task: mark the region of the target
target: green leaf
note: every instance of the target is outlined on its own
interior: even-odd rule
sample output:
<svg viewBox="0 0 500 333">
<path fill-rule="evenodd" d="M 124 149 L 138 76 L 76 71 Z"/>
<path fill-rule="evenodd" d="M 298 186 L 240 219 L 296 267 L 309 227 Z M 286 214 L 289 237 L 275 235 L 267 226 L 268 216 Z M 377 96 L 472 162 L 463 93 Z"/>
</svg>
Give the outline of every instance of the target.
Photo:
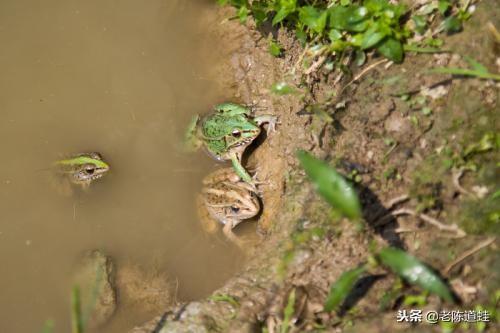
<svg viewBox="0 0 500 333">
<path fill-rule="evenodd" d="M 396 40 L 395 38 L 389 37 L 382 41 L 377 48 L 378 52 L 390 60 L 394 61 L 396 63 L 401 63 L 403 59 L 403 47 L 400 41 Z"/>
<path fill-rule="evenodd" d="M 361 267 L 344 272 L 331 286 L 324 305 L 324 311 L 330 312 L 336 308 L 342 303 L 352 290 L 355 284 L 359 279 L 361 275 L 365 272 L 365 267 L 361 265 Z"/>
<path fill-rule="evenodd" d="M 445 14 L 451 6 L 450 1 L 448 0 L 439 0 L 438 3 L 437 8 L 441 15 L 445 15 Z"/>
<path fill-rule="evenodd" d="M 349 7 L 334 6 L 329 9 L 329 26 L 336 29 L 341 30 L 345 30 L 353 32 L 361 32 L 366 30 L 368 26 L 367 18 L 369 18 L 367 8 L 354 5 Z"/>
<path fill-rule="evenodd" d="M 362 50 L 365 50 L 372 47 L 378 43 L 385 37 L 386 37 L 386 33 L 379 30 L 379 29 L 378 25 L 374 25 L 366 31 L 363 35 L 362 41 L 361 42 L 361 46 L 360 46 Z"/>
<path fill-rule="evenodd" d="M 356 50 L 355 54 L 355 58 L 354 63 L 355 61 L 356 66 L 360 67 L 361 66 L 366 62 L 366 54 L 365 52 L 360 50 Z"/>
<path fill-rule="evenodd" d="M 454 16 L 448 16 L 442 23 L 442 27 L 444 31 L 451 34 L 452 33 L 460 32 L 462 29 L 462 24 L 461 20 Z"/>
<path fill-rule="evenodd" d="M 327 164 L 304 151 L 300 150 L 297 153 L 298 158 L 307 175 L 315 186 L 317 191 L 327 202 L 344 215 L 352 219 L 358 219 L 361 215 L 361 206 L 356 193 L 350 184 L 336 171 Z"/>
<path fill-rule="evenodd" d="M 293 94 L 297 93 L 297 90 L 293 87 L 285 82 L 279 82 L 272 85 L 271 90 L 274 93 L 278 95 L 284 95 Z"/>
<path fill-rule="evenodd" d="M 299 9 L 299 21 L 310 29 L 318 33 L 322 33 L 324 31 L 326 24 L 328 12 L 324 11 L 320 12 L 319 10 L 312 6 L 305 6 Z"/>
<path fill-rule="evenodd" d="M 275 57 L 279 57 L 281 54 L 282 49 L 280 45 L 273 40 L 272 39 L 269 41 L 269 45 L 268 49 L 271 55 L 272 55 Z"/>
<path fill-rule="evenodd" d="M 279 0 L 278 7 L 279 8 L 275 16 L 272 21 L 273 26 L 279 23 L 292 13 L 296 11 L 296 0 Z"/>
<path fill-rule="evenodd" d="M 388 267 L 398 275 L 410 283 L 419 286 L 425 290 L 435 294 L 439 296 L 443 299 L 451 303 L 455 302 L 454 298 L 450 290 L 440 277 L 424 264 L 414 257 L 402 250 L 396 248 L 388 247 L 380 251 L 379 256 L 382 263 Z"/>
<path fill-rule="evenodd" d="M 340 31 L 335 29 L 331 29 L 328 34 L 329 39 L 333 42 L 334 41 L 340 40 L 342 37 L 342 33 Z"/>
<path fill-rule="evenodd" d="M 415 29 L 417 33 L 421 35 L 424 34 L 427 27 L 427 21 L 425 17 L 420 15 L 415 15 L 413 16 L 412 17 L 412 21 L 413 21 L 415 25 Z"/>
<path fill-rule="evenodd" d="M 247 20 L 249 11 L 247 7 L 246 6 L 242 6 L 238 11 L 238 16 L 241 23 L 245 23 Z"/>
<path fill-rule="evenodd" d="M 299 40 L 302 46 L 304 46 L 306 44 L 307 40 L 307 35 L 305 31 L 301 28 L 297 27 L 295 32 L 296 34 L 297 39 Z"/>
</svg>

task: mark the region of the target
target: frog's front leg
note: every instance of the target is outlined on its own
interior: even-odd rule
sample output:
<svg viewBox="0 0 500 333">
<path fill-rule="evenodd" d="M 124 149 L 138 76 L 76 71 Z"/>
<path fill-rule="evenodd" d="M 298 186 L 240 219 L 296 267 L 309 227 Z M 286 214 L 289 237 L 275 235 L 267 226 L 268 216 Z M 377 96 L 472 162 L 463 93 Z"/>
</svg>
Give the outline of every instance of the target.
<svg viewBox="0 0 500 333">
<path fill-rule="evenodd" d="M 201 146 L 203 141 L 199 139 L 197 135 L 198 127 L 198 125 L 200 117 L 196 114 L 191 120 L 186 129 L 184 136 L 184 148 L 185 150 L 190 152 L 198 150 Z"/>
<path fill-rule="evenodd" d="M 276 125 L 278 122 L 278 117 L 273 115 L 259 115 L 254 117 L 254 121 L 260 126 L 265 123 L 269 124 L 268 125 L 268 132 L 275 132 L 276 130 Z"/>
<path fill-rule="evenodd" d="M 250 184 L 253 184 L 253 180 L 251 176 L 246 170 L 241 163 L 241 154 L 236 153 L 232 153 L 234 154 L 231 154 L 231 161 L 234 169 L 237 175 L 244 181 Z"/>
<path fill-rule="evenodd" d="M 232 231 L 233 227 L 238 223 L 233 223 L 233 221 L 229 220 L 227 222 L 226 220 L 223 228 L 223 232 L 224 234 L 227 238 L 241 249 L 244 247 L 244 242 L 237 237 Z"/>
</svg>

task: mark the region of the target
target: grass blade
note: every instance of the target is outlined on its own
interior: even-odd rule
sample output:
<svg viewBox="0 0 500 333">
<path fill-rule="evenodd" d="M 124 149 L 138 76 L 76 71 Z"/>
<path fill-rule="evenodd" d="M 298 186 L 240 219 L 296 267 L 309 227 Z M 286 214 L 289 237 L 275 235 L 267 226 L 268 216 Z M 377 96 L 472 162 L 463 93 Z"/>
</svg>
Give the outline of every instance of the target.
<svg viewBox="0 0 500 333">
<path fill-rule="evenodd" d="M 456 75 L 469 76 L 476 77 L 484 79 L 491 79 L 496 81 L 500 81 L 500 75 L 489 73 L 490 72 L 485 73 L 481 71 L 474 70 L 468 69 L 456 68 L 438 67 L 431 70 L 430 69 L 430 73 L 449 74 Z"/>
<path fill-rule="evenodd" d="M 293 289 L 290 293 L 288 297 L 287 303 L 285 308 L 284 311 L 283 321 L 281 326 L 280 333 L 287 333 L 289 330 L 291 322 L 292 317 L 294 313 L 295 301 L 296 300 L 295 289 Z"/>
<path fill-rule="evenodd" d="M 349 294 L 357 281 L 358 281 L 360 277 L 365 271 L 365 267 L 361 265 L 361 267 L 347 271 L 342 274 L 337 281 L 336 281 L 331 285 L 330 290 L 325 302 L 324 309 L 326 312 L 330 312 L 339 306 L 345 299 Z"/>
<path fill-rule="evenodd" d="M 306 173 L 315 186 L 318 193 L 325 198 L 327 202 L 344 215 L 351 219 L 355 219 L 361 217 L 361 207 L 356 193 L 353 188 L 344 177 L 337 172 L 326 163 L 301 150 L 296 153 L 300 162 Z"/>
<path fill-rule="evenodd" d="M 451 303 L 456 302 L 450 290 L 443 280 L 439 276 L 423 263 L 418 260 L 418 259 L 399 249 L 388 247 L 380 251 L 379 256 L 381 262 L 390 269 L 410 283 L 419 286 L 425 290 L 435 294 L 439 296 L 443 299 Z"/>
<path fill-rule="evenodd" d="M 72 328 L 71 332 L 74 333 L 83 333 L 83 324 L 81 310 L 81 303 L 80 290 L 78 286 L 74 286 L 72 290 L 71 305 L 72 324 Z"/>
<path fill-rule="evenodd" d="M 429 47 L 421 47 L 407 44 L 403 46 L 404 51 L 410 52 L 423 53 L 450 53 L 451 51 L 437 48 Z"/>
</svg>

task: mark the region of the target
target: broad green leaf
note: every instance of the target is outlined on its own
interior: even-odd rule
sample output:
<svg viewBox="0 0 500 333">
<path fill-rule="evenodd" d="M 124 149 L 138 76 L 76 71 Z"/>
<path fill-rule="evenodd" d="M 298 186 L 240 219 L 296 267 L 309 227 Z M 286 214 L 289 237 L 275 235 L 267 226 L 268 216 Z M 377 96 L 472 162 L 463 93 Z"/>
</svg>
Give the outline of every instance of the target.
<svg viewBox="0 0 500 333">
<path fill-rule="evenodd" d="M 271 90 L 274 93 L 278 95 L 284 95 L 293 94 L 297 93 L 297 90 L 293 87 L 285 82 L 279 82 L 272 85 Z"/>
<path fill-rule="evenodd" d="M 366 62 L 366 54 L 365 52 L 361 50 L 357 50 L 355 53 L 355 61 L 356 66 L 360 67 L 361 66 Z"/>
<path fill-rule="evenodd" d="M 450 33 L 454 33 L 458 32 L 462 30 L 462 22 L 457 17 L 453 16 L 449 16 L 442 22 L 442 26 L 445 32 Z"/>
<path fill-rule="evenodd" d="M 359 279 L 361 275 L 365 272 L 365 267 L 361 265 L 361 267 L 344 272 L 331 286 L 324 305 L 324 311 L 330 312 L 336 308 L 342 303 L 352 290 L 355 284 Z"/>
<path fill-rule="evenodd" d="M 241 23 L 245 23 L 247 20 L 249 11 L 247 7 L 246 6 L 242 6 L 238 11 L 238 16 Z"/>
<path fill-rule="evenodd" d="M 250 9 L 252 15 L 255 21 L 257 26 L 259 26 L 264 22 L 267 20 L 267 5 L 261 1 L 254 1 L 251 6 Z"/>
<path fill-rule="evenodd" d="M 365 0 L 363 3 L 366 8 L 371 12 L 373 13 L 377 12 L 381 12 L 384 9 L 389 7 L 390 5 L 388 1 L 386 0 Z"/>
<path fill-rule="evenodd" d="M 355 32 L 361 32 L 367 29 L 368 24 L 366 20 L 369 16 L 366 8 L 354 5 L 346 7 L 334 6 L 329 9 L 329 26 L 336 29 L 341 30 L 345 30 Z"/>
<path fill-rule="evenodd" d="M 455 302 L 454 298 L 449 288 L 437 274 L 416 258 L 410 255 L 404 251 L 396 248 L 388 247 L 380 251 L 379 256 L 382 263 L 410 283 L 419 286 L 425 290 L 435 294 L 439 296 L 443 299 L 451 303 Z"/>
<path fill-rule="evenodd" d="M 356 193 L 350 184 L 336 171 L 327 164 L 304 151 L 300 150 L 297 154 L 299 161 L 314 185 L 318 193 L 326 199 L 326 201 L 344 215 L 352 219 L 360 218 L 361 214 L 361 207 Z"/>
<path fill-rule="evenodd" d="M 334 41 L 340 40 L 342 37 L 342 33 L 340 31 L 335 29 L 331 29 L 328 34 L 329 39 L 333 42 Z"/>
<path fill-rule="evenodd" d="M 448 0 L 439 0 L 438 3 L 437 8 L 441 15 L 445 15 L 445 14 L 451 6 L 450 1 Z"/>
<path fill-rule="evenodd" d="M 412 17 L 412 21 L 413 21 L 415 25 L 415 29 L 417 33 L 421 35 L 424 34 L 427 28 L 427 21 L 425 17 L 421 15 L 413 15 Z"/>
<path fill-rule="evenodd" d="M 296 34 L 297 39 L 299 40 L 302 46 L 304 46 L 306 44 L 307 40 L 307 35 L 305 31 L 301 28 L 297 27 L 295 32 Z"/>
<path fill-rule="evenodd" d="M 397 63 L 401 63 L 403 59 L 403 47 L 400 41 L 396 40 L 395 38 L 389 37 L 388 37 L 379 44 L 377 48 L 378 52 L 390 60 L 391 60 Z"/>
<path fill-rule="evenodd" d="M 386 37 L 386 33 L 381 31 L 378 29 L 378 25 L 374 25 L 370 28 L 365 32 L 364 32 L 360 47 L 363 50 L 370 48 L 378 43 L 385 37 Z"/>
<path fill-rule="evenodd" d="M 296 0 L 279 0 L 278 4 L 278 8 L 279 8 L 275 16 L 272 21 L 273 26 L 279 23 L 284 20 L 287 16 L 296 11 Z"/>
<path fill-rule="evenodd" d="M 299 9 L 299 21 L 303 24 L 308 27 L 312 30 L 318 33 L 322 33 L 325 28 L 327 19 L 327 11 L 320 12 L 319 10 L 312 6 L 305 6 Z"/>
<path fill-rule="evenodd" d="M 281 56 L 280 55 L 282 50 L 280 45 L 273 40 L 271 39 L 269 43 L 269 45 L 268 49 L 271 55 L 272 55 L 275 57 Z"/>
</svg>

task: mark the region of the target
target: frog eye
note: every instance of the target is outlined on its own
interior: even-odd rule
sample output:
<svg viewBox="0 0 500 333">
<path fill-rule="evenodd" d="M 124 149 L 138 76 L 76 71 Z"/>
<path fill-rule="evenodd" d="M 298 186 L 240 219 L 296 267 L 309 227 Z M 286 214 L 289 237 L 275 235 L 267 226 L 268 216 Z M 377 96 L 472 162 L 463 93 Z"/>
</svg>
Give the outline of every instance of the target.
<svg viewBox="0 0 500 333">
<path fill-rule="evenodd" d="M 240 209 L 239 207 L 235 206 L 231 206 L 231 211 L 234 213 L 238 213 Z"/>
<path fill-rule="evenodd" d="M 238 138 L 241 136 L 241 131 L 240 131 L 236 129 L 234 130 L 233 130 L 231 134 L 232 134 L 233 137 Z"/>
<path fill-rule="evenodd" d="M 91 175 L 95 172 L 95 168 L 92 166 L 89 166 L 85 167 L 85 172 L 87 175 Z"/>
</svg>

